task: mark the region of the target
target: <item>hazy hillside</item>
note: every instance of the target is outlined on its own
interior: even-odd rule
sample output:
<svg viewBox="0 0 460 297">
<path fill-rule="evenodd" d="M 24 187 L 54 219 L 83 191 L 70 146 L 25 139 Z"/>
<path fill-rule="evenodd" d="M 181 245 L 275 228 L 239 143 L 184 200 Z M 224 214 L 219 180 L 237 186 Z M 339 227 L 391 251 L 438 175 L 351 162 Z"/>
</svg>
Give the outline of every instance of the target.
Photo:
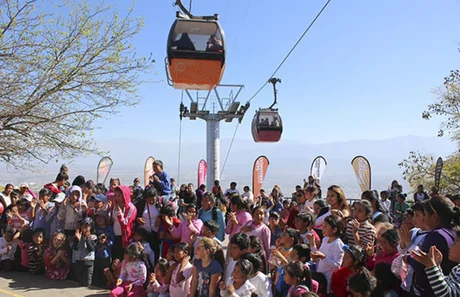
<svg viewBox="0 0 460 297">
<path fill-rule="evenodd" d="M 338 184 L 344 187 L 348 196 L 358 195 L 359 189 L 350 163 L 352 158 L 357 155 L 362 155 L 367 157 L 371 163 L 373 188 L 379 189 L 385 189 L 393 178 L 402 181 L 401 172 L 397 165 L 412 150 L 419 150 L 434 153 L 438 156 L 445 156 L 455 150 L 455 145 L 445 138 L 427 138 L 415 136 L 406 136 L 383 140 L 356 140 L 345 142 L 318 144 L 304 143 L 289 141 L 282 141 L 276 144 L 256 144 L 249 140 L 235 140 L 229 160 L 223 172 L 222 181 L 223 185 L 227 185 L 231 181 L 236 181 L 241 185 L 246 184 L 251 185 L 252 166 L 256 157 L 263 154 L 269 158 L 271 163 L 267 173 L 265 185 L 268 189 L 277 183 L 288 192 L 305 177 L 309 174 L 310 166 L 314 157 L 321 155 L 325 157 L 328 163 L 322 183 L 325 186 L 332 184 Z M 115 139 L 98 142 L 103 150 L 111 151 L 110 155 L 114 161 L 111 176 L 121 177 L 123 183 L 130 183 L 135 176 L 142 177 L 144 163 L 149 154 L 165 162 L 165 168 L 171 176 L 177 177 L 178 143 L 161 143 L 130 139 Z M 12 170 L 7 170 L 3 164 L 0 169 L 0 185 L 10 181 L 16 184 L 25 181 L 31 183 L 36 183 L 37 187 L 54 178 L 60 165 L 64 160 L 42 167 L 40 172 L 19 172 Z M 196 183 L 196 168 L 199 160 L 205 157 L 205 143 L 200 141 L 195 143 L 183 143 L 182 150 L 180 182 L 191 182 Z M 98 156 L 92 156 L 75 161 L 69 165 L 72 178 L 77 174 L 82 174 L 88 178 L 95 179 Z M 229 140 L 221 140 L 221 167 L 228 148 Z"/>
</svg>

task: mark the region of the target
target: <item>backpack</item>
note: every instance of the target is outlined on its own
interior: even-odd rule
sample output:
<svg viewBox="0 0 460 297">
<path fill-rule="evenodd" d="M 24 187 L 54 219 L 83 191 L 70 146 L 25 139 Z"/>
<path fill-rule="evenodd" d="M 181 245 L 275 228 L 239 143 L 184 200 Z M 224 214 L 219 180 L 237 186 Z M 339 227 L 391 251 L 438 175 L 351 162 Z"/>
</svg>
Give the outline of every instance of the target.
<svg viewBox="0 0 460 297">
<path fill-rule="evenodd" d="M 216 223 L 217 221 L 217 209 L 214 205 L 211 210 L 212 212 L 212 221 L 213 219 Z M 198 212 L 198 218 L 202 218 L 201 217 L 203 213 L 203 209 L 201 207 Z"/>
</svg>

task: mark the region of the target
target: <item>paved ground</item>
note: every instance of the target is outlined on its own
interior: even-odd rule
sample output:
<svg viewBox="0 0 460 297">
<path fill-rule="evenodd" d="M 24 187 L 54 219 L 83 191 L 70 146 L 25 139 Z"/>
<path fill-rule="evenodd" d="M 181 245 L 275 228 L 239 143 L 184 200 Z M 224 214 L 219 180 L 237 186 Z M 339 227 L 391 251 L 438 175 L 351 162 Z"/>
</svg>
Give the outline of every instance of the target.
<svg viewBox="0 0 460 297">
<path fill-rule="evenodd" d="M 78 297 L 105 297 L 109 296 L 108 291 L 104 290 L 91 290 L 87 288 L 78 287 L 76 283 L 71 281 L 52 281 L 43 276 L 34 276 L 27 273 L 22 273 L 14 272 L 8 273 L 0 272 L 0 297 Z"/>
</svg>

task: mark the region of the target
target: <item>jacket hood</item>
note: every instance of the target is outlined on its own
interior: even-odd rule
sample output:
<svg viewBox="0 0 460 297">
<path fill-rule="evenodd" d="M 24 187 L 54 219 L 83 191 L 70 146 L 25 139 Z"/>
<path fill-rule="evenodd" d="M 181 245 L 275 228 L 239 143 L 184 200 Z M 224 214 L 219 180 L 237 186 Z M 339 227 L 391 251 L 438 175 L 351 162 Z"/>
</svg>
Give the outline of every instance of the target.
<svg viewBox="0 0 460 297">
<path fill-rule="evenodd" d="M 120 186 L 116 187 L 121 190 L 125 202 L 125 206 L 128 206 L 131 202 L 131 191 L 129 187 L 129 186 L 120 185 Z"/>
<path fill-rule="evenodd" d="M 79 193 L 79 201 L 81 201 L 83 199 L 82 192 L 81 188 L 78 186 L 71 186 L 67 192 L 67 195 L 65 196 L 70 197 L 71 192 L 78 191 Z"/>
</svg>

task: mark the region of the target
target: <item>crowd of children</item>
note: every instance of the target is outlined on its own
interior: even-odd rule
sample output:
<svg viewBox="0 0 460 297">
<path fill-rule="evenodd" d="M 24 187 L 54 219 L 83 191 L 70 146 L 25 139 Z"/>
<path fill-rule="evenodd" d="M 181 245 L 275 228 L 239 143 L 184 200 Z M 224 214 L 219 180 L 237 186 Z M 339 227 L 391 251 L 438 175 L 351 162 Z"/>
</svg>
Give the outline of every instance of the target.
<svg viewBox="0 0 460 297">
<path fill-rule="evenodd" d="M 263 190 L 254 196 L 246 186 L 241 196 L 234 183 L 224 192 L 217 181 L 211 192 L 205 192 L 204 184 L 195 192 L 191 184 L 177 187 L 164 171 L 162 162 L 156 160 L 151 184 L 143 188 L 136 182 L 131 186 L 122 186 L 119 179 L 111 179 L 109 189 L 77 175 L 70 186 L 67 169 L 62 170 L 54 182 L 46 185 L 36 195 L 28 189 L 15 190 L 9 183 L 0 197 L 3 208 L 0 219 L 0 270 L 7 273 L 13 270 L 45 275 L 52 280 L 75 280 L 82 286 L 108 288 L 111 296 L 186 297 L 255 297 L 294 297 L 317 296 L 355 297 L 434 296 L 460 296 L 460 218 L 459 199 L 427 194 L 419 186 L 412 205 L 408 204 L 400 186 L 394 181 L 391 191 L 365 191 L 360 199 L 349 204 L 342 189 L 334 185 L 328 188 L 323 200 L 319 183 L 310 178 L 290 196 L 284 196 L 277 185 L 269 195 Z"/>
</svg>

